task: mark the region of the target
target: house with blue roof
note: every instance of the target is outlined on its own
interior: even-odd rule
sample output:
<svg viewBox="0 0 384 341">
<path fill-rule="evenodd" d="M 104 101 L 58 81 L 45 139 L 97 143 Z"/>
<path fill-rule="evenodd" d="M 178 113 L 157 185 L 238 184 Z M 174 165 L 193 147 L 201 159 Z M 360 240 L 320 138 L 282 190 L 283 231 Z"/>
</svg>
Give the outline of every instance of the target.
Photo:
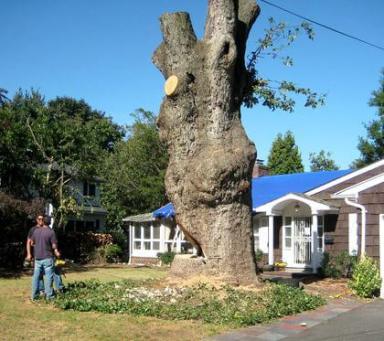
<svg viewBox="0 0 384 341">
<path fill-rule="evenodd" d="M 316 272 L 321 263 L 324 251 L 335 254 L 345 250 L 352 255 L 365 254 L 379 259 L 379 232 L 380 226 L 384 227 L 384 159 L 358 170 L 345 170 L 312 172 L 258 177 L 252 178 L 252 201 L 254 246 L 265 254 L 268 264 L 272 265 L 277 261 L 286 263 L 288 268 L 299 270 Z M 157 261 L 158 252 L 171 251 L 193 253 L 193 245 L 184 239 L 183 233 L 175 222 L 176 211 L 171 202 L 153 212 L 142 215 L 124 218 L 128 225 L 130 245 L 130 263 L 144 263 Z"/>
</svg>

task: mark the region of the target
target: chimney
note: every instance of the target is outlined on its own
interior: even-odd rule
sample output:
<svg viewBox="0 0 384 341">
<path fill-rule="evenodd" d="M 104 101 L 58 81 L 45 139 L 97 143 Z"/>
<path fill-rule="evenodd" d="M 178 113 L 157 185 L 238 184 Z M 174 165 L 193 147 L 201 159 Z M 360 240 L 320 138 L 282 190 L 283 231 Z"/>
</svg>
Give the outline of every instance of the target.
<svg viewBox="0 0 384 341">
<path fill-rule="evenodd" d="M 268 168 L 263 164 L 264 160 L 256 159 L 253 170 L 252 175 L 253 178 L 268 175 Z"/>
</svg>

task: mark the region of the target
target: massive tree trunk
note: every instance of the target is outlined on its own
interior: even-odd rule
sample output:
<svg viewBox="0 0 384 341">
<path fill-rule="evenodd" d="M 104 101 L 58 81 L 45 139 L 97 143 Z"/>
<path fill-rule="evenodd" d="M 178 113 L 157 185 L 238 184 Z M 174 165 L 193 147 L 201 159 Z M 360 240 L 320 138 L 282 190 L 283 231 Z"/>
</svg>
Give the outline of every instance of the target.
<svg viewBox="0 0 384 341">
<path fill-rule="evenodd" d="M 209 0 L 209 7 L 204 37 L 201 41 L 196 38 L 188 13 L 166 13 L 160 18 L 163 41 L 154 54 L 153 61 L 166 78 L 166 96 L 163 101 L 158 120 L 161 139 L 167 143 L 169 155 L 169 163 L 166 175 L 166 187 L 167 193 L 176 210 L 176 220 L 189 240 L 199 249 L 204 258 L 200 271 L 207 275 L 222 276 L 231 281 L 242 283 L 256 281 L 251 214 L 251 174 L 256 155 L 254 144 L 248 139 L 241 123 L 240 108 L 247 79 L 244 63 L 245 46 L 249 31 L 259 12 L 259 8 L 253 0 Z"/>
</svg>

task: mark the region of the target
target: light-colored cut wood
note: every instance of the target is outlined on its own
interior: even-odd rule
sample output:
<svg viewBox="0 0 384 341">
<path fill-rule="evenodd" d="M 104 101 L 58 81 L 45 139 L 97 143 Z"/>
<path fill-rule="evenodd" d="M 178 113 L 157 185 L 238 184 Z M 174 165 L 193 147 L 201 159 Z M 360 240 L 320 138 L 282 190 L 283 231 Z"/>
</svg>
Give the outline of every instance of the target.
<svg viewBox="0 0 384 341">
<path fill-rule="evenodd" d="M 170 96 L 175 93 L 176 90 L 179 82 L 178 77 L 174 75 L 171 75 L 166 81 L 164 87 L 165 92 L 167 96 Z"/>
</svg>

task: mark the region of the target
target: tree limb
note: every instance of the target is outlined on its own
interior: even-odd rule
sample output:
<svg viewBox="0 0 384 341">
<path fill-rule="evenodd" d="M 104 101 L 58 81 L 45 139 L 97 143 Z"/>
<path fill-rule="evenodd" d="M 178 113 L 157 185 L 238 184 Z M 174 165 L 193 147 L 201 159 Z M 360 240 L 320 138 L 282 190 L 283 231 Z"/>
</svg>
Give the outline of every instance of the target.
<svg viewBox="0 0 384 341">
<path fill-rule="evenodd" d="M 164 42 L 158 47 L 153 56 L 153 63 L 156 65 L 166 78 L 173 74 L 177 74 L 179 66 L 185 62 L 179 59 L 183 58 L 187 55 L 190 55 L 197 40 L 196 36 L 193 29 L 189 14 L 185 12 L 177 12 L 175 13 L 167 13 L 162 15 L 160 19 Z"/>
</svg>

